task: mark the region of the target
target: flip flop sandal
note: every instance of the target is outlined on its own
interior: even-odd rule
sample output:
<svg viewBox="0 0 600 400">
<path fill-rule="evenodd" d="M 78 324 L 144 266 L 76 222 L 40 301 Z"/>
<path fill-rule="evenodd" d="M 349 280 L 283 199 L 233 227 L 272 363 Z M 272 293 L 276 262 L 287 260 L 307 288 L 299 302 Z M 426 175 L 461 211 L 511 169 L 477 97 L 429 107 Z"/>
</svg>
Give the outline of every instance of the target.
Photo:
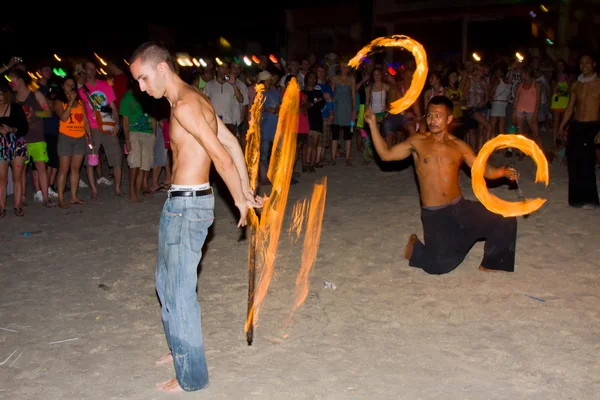
<svg viewBox="0 0 600 400">
<path fill-rule="evenodd" d="M 23 209 L 21 208 L 14 208 L 15 215 L 18 217 L 23 217 L 24 215 Z"/>
</svg>

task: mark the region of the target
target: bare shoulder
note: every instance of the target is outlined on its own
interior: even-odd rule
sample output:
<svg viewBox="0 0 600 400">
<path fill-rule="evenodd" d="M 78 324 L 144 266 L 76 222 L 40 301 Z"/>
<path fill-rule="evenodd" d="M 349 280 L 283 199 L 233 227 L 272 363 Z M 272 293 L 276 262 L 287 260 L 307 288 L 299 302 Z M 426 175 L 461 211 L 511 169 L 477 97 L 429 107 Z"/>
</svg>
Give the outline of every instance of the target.
<svg viewBox="0 0 600 400">
<path fill-rule="evenodd" d="M 453 135 L 449 135 L 448 138 L 449 143 L 450 143 L 458 150 L 462 153 L 468 152 L 472 152 L 473 151 L 469 144 L 468 144 L 464 141 L 458 138 Z"/>
<path fill-rule="evenodd" d="M 405 141 L 406 142 L 412 146 L 417 146 L 422 143 L 429 139 L 430 133 L 422 133 L 418 132 L 409 136 Z"/>
<path fill-rule="evenodd" d="M 213 109 L 209 101 L 203 93 L 195 90 L 196 89 L 191 87 L 183 92 L 173 107 L 173 112 L 176 118 L 186 115 L 187 113 L 202 114 L 206 116 L 214 114 Z"/>
</svg>

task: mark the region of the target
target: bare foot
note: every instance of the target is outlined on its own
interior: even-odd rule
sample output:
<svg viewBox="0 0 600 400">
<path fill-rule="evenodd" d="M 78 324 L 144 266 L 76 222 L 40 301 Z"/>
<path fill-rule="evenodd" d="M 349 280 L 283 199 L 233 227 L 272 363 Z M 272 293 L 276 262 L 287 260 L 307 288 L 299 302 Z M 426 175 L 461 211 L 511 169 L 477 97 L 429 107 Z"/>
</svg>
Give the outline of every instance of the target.
<svg viewBox="0 0 600 400">
<path fill-rule="evenodd" d="M 138 203 L 142 203 L 143 201 L 143 199 L 133 194 L 129 196 L 130 201 L 134 204 Z"/>
<path fill-rule="evenodd" d="M 481 265 L 480 264 L 479 269 L 480 271 L 485 272 L 497 273 L 500 272 L 507 272 L 505 271 L 491 269 L 488 269 Z"/>
<path fill-rule="evenodd" d="M 414 246 L 419 240 L 416 234 L 411 234 L 409 237 L 408 241 L 405 248 L 404 256 L 406 260 L 410 260 L 413 252 Z"/>
<path fill-rule="evenodd" d="M 63 209 L 67 209 L 70 208 L 71 204 L 71 203 L 59 199 L 58 203 L 58 207 Z"/>
<path fill-rule="evenodd" d="M 172 363 L 173 362 L 173 358 L 172 353 L 168 353 L 164 355 L 155 362 L 155 365 L 160 366 L 168 363 Z"/>
<path fill-rule="evenodd" d="M 49 200 L 45 201 L 44 202 L 43 200 L 42 205 L 47 208 L 51 208 L 56 206 L 57 205 Z"/>
<path fill-rule="evenodd" d="M 85 205 L 86 203 L 82 200 L 77 197 L 70 199 L 70 204 L 77 205 Z"/>
<path fill-rule="evenodd" d="M 158 390 L 166 392 L 171 392 L 173 393 L 178 392 L 182 392 L 183 390 L 178 383 L 175 377 L 170 380 L 162 383 L 157 384 L 156 386 Z"/>
</svg>

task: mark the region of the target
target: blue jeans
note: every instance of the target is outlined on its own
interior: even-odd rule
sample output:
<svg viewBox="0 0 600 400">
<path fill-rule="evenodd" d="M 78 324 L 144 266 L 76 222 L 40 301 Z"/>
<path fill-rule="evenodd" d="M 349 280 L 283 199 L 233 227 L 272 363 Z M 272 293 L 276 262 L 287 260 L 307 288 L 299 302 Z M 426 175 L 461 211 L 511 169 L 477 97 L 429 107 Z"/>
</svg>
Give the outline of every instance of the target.
<svg viewBox="0 0 600 400">
<path fill-rule="evenodd" d="M 172 354 L 178 383 L 186 391 L 193 391 L 205 388 L 208 384 L 208 372 L 204 350 L 201 322 L 201 311 L 196 292 L 198 278 L 197 269 L 202 256 L 202 250 L 208 231 L 214 220 L 214 193 L 200 197 L 170 197 L 165 202 L 160 220 L 157 265 L 155 274 L 157 291 L 162 308 L 162 318 L 167 342 Z"/>
</svg>

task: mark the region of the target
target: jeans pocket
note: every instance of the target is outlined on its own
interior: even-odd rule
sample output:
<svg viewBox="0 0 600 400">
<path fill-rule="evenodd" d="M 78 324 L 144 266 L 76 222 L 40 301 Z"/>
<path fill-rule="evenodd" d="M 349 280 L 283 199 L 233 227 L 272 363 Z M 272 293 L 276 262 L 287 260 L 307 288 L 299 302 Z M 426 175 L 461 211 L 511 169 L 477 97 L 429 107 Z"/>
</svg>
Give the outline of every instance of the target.
<svg viewBox="0 0 600 400">
<path fill-rule="evenodd" d="M 205 242 L 208 232 L 209 227 L 213 224 L 214 218 L 208 218 L 206 219 L 192 219 L 188 220 L 189 246 L 191 251 L 197 254 L 202 252 L 202 248 Z"/>
<path fill-rule="evenodd" d="M 181 242 L 181 230 L 183 219 L 183 214 L 171 212 L 167 210 L 163 210 L 161 221 L 161 223 L 164 227 L 164 243 L 167 245 L 179 245 Z"/>
<path fill-rule="evenodd" d="M 186 212 L 186 219 L 190 250 L 196 254 L 201 253 L 205 240 L 207 236 L 209 227 L 214 223 L 214 211 L 213 207 L 200 207 L 198 208 L 189 208 Z"/>
</svg>

